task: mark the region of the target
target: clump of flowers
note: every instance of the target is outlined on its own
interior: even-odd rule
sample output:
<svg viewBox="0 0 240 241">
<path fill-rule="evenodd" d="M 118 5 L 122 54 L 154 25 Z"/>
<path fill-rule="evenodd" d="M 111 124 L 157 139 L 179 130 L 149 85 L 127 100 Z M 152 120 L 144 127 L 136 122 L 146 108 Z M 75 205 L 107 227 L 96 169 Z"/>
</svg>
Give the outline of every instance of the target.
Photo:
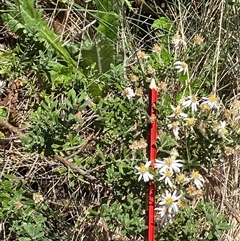
<svg viewBox="0 0 240 241">
<path fill-rule="evenodd" d="M 139 181 L 143 180 L 145 182 L 154 181 L 157 187 L 157 194 L 155 212 L 161 226 L 172 222 L 183 213 L 198 199 L 203 197 L 205 187 L 207 179 L 204 175 L 207 169 L 214 166 L 214 164 L 232 158 L 235 152 L 235 148 L 231 146 L 235 139 L 240 136 L 239 128 L 234 128 L 239 125 L 240 113 L 239 108 L 240 102 L 224 107 L 215 85 L 210 89 L 205 87 L 206 80 L 193 79 L 198 78 L 195 74 L 196 68 L 192 71 L 191 66 L 193 62 L 189 55 L 187 42 L 183 35 L 176 34 L 171 41 L 173 48 L 168 48 L 171 56 L 166 60 L 168 66 L 164 66 L 164 51 L 167 51 L 165 44 L 161 46 L 157 44 L 152 48 L 152 53 L 146 55 L 138 52 L 138 57 L 141 61 L 141 70 L 145 71 L 146 76 L 153 75 L 157 79 L 158 101 L 156 105 L 157 115 L 147 117 L 149 125 L 157 118 L 160 128 L 158 132 L 156 144 L 157 152 L 157 157 L 152 168 L 150 161 L 135 168 Z M 188 46 L 198 49 L 197 45 L 202 45 L 200 49 L 204 47 L 203 43 L 205 39 L 200 35 L 196 34 L 192 39 L 193 43 Z M 139 142 L 132 142 L 131 150 L 142 150 L 139 146 Z M 165 77 L 163 73 L 165 67 L 172 70 Z M 155 62 L 159 61 L 159 67 Z M 161 77 L 158 81 L 158 73 Z M 234 133 L 235 138 L 230 137 Z M 140 95 L 135 92 L 136 97 Z M 146 60 L 143 64 L 142 60 Z"/>
<path fill-rule="evenodd" d="M 133 141 L 131 145 L 130 146 L 129 145 L 130 149 L 135 150 L 146 149 L 147 145 L 148 146 L 147 142 L 143 139 L 138 140 L 140 141 Z"/>
</svg>

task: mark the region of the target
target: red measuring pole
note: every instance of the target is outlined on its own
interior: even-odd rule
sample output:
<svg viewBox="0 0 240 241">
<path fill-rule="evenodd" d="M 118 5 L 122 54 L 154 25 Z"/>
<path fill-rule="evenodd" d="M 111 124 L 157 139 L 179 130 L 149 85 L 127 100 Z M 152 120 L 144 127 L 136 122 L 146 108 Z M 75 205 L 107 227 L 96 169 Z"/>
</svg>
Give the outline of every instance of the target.
<svg viewBox="0 0 240 241">
<path fill-rule="evenodd" d="M 157 128 L 156 111 L 155 107 L 157 100 L 157 90 L 156 86 L 155 79 L 152 78 L 151 81 L 149 88 L 150 88 L 149 98 L 150 102 L 150 109 L 149 113 L 150 117 L 149 132 L 150 130 L 149 143 L 149 160 L 152 161 L 151 165 L 154 169 L 154 164 L 156 157 L 156 153 L 157 153 L 155 144 L 157 136 Z M 147 241 L 153 241 L 155 240 L 154 235 L 155 237 L 155 211 L 154 213 L 155 205 L 155 186 L 153 181 L 149 181 L 148 200 L 148 228 Z"/>
</svg>

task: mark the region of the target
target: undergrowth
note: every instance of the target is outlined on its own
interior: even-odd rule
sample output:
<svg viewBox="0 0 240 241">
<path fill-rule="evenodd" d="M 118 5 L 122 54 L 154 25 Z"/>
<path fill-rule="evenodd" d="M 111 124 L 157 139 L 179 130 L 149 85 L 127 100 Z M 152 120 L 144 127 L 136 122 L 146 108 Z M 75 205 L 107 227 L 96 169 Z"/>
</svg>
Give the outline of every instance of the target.
<svg viewBox="0 0 240 241">
<path fill-rule="evenodd" d="M 239 142 L 239 62 L 239 5 L 237 1 L 232 2 L 216 0 L 198 2 L 176 0 L 161 6 L 157 1 L 112 1 L 105 0 L 75 1 L 53 1 L 16 0 L 3 2 L 0 7 L 0 25 L 2 30 L 0 34 L 0 158 L 1 162 L 0 203 L 0 236 L 2 240 L 38 241 L 57 240 L 144 240 L 146 233 L 146 216 L 148 180 L 154 179 L 156 186 L 156 240 L 237 240 L 239 219 L 237 201 Z M 158 132 L 156 145 L 157 151 L 155 170 L 148 166 L 148 128 L 154 117 L 148 115 L 149 85 L 153 79 L 156 83 L 158 92 L 157 113 Z"/>
</svg>

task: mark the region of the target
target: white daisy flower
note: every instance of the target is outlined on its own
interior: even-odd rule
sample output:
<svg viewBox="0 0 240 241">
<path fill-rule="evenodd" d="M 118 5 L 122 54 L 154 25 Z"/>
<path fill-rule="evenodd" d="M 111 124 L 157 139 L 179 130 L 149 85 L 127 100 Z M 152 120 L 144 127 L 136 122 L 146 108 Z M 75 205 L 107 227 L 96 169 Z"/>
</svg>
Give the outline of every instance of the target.
<svg viewBox="0 0 240 241">
<path fill-rule="evenodd" d="M 39 193 L 34 193 L 33 195 L 33 199 L 36 204 L 44 201 L 44 200 L 43 196 Z"/>
<path fill-rule="evenodd" d="M 179 117 L 186 118 L 189 116 L 187 114 L 183 113 L 180 106 L 179 105 L 176 107 L 175 107 L 171 105 L 171 109 L 173 110 L 173 114 L 172 114 L 169 116 L 167 117 Z"/>
<path fill-rule="evenodd" d="M 144 165 L 142 165 L 138 167 L 135 167 L 139 172 L 136 174 L 139 175 L 138 181 L 140 181 L 143 177 L 144 182 L 148 182 L 149 180 L 153 180 L 153 175 L 149 173 L 149 168 L 151 164 L 151 161 L 149 161 Z"/>
<path fill-rule="evenodd" d="M 160 182 L 161 180 L 165 180 L 164 181 L 167 186 L 168 184 L 171 189 L 173 187 L 173 183 L 171 182 L 171 178 L 173 174 L 173 172 L 172 172 L 168 169 L 164 170 L 166 171 L 160 173 L 160 175 L 163 175 L 159 178 Z"/>
<path fill-rule="evenodd" d="M 187 63 L 180 61 L 176 61 L 174 64 L 174 66 L 177 71 L 177 73 L 183 72 L 183 74 L 186 74 L 188 69 L 188 67 Z"/>
<path fill-rule="evenodd" d="M 172 44 L 173 44 L 175 48 L 178 48 L 182 46 L 186 46 L 187 45 L 186 41 L 182 38 L 181 37 L 179 34 L 178 34 L 174 35 L 174 36 L 172 40 Z"/>
<path fill-rule="evenodd" d="M 220 121 L 220 123 L 217 127 L 218 134 L 222 137 L 226 135 L 228 132 L 227 128 L 226 130 L 226 125 L 227 125 L 226 121 Z"/>
<path fill-rule="evenodd" d="M 172 123 L 167 125 L 168 129 L 173 131 L 173 134 L 176 139 L 179 139 L 179 130 L 180 130 L 179 126 L 179 122 L 174 122 Z"/>
<path fill-rule="evenodd" d="M 181 198 L 181 195 L 177 196 L 176 195 L 177 190 L 174 191 L 172 195 L 169 191 L 166 190 L 165 195 L 162 196 L 163 200 L 159 203 L 160 206 L 163 205 L 167 207 L 168 208 L 168 212 L 171 213 L 177 213 L 179 208 L 178 200 Z"/>
<path fill-rule="evenodd" d="M 182 104 L 183 107 L 190 107 L 191 105 L 191 108 L 192 112 L 196 112 L 197 111 L 197 107 L 199 104 L 197 97 L 194 95 L 190 95 L 192 96 L 188 96 Z"/>
<path fill-rule="evenodd" d="M 190 179 L 194 181 L 194 183 L 198 189 L 201 189 L 203 187 L 203 183 L 205 182 L 202 176 L 203 175 L 200 175 L 198 171 L 194 171 L 191 173 L 191 177 Z"/>
<path fill-rule="evenodd" d="M 127 87 L 124 91 L 124 95 L 129 99 L 130 99 L 135 96 L 135 94 L 133 90 L 134 89 L 132 89 L 129 87 Z"/>
<path fill-rule="evenodd" d="M 215 96 L 217 95 L 211 94 L 207 97 L 203 97 L 201 98 L 205 101 L 200 105 L 204 105 L 206 104 L 208 105 L 210 109 L 219 109 L 219 102 L 217 97 Z"/>
<path fill-rule="evenodd" d="M 157 211 L 159 215 L 159 217 L 161 220 L 160 224 L 161 226 L 166 224 L 168 222 L 172 223 L 173 222 L 172 218 L 173 218 L 171 213 L 168 211 L 168 207 L 164 206 L 160 206 L 162 207 L 155 208 L 155 211 Z"/>
<path fill-rule="evenodd" d="M 163 161 L 156 159 L 155 162 L 155 168 L 161 169 L 159 171 L 159 173 L 164 172 L 165 172 L 166 169 L 168 169 L 172 172 L 176 172 L 176 173 L 180 172 L 180 168 L 184 165 L 179 162 L 183 162 L 180 160 L 176 160 L 174 156 L 171 156 L 167 158 L 163 158 Z"/>
</svg>

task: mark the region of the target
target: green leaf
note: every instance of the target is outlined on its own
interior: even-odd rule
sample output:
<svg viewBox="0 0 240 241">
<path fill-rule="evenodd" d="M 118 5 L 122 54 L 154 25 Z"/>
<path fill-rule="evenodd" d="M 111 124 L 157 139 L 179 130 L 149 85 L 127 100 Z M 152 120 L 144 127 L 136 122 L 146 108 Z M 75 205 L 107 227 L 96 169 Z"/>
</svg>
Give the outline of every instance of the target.
<svg viewBox="0 0 240 241">
<path fill-rule="evenodd" d="M 62 48 L 62 44 L 58 36 L 51 30 L 46 26 L 43 26 L 41 30 L 40 31 L 40 38 L 41 36 L 43 40 L 56 50 L 59 55 L 62 56 L 68 65 L 76 66 L 76 61 L 72 59 L 71 55 L 68 52 L 63 46 Z"/>
<path fill-rule="evenodd" d="M 3 134 L 0 130 L 0 138 L 3 138 L 5 136 L 4 133 Z"/>
<path fill-rule="evenodd" d="M 21 237 L 20 236 L 19 241 L 31 241 L 33 239 L 26 237 Z"/>
<path fill-rule="evenodd" d="M 233 227 L 232 226 L 226 223 L 223 223 L 216 225 L 216 229 L 225 230 L 229 230 Z"/>
<path fill-rule="evenodd" d="M 102 89 L 101 89 L 99 84 L 97 83 L 93 83 L 89 86 L 89 90 L 93 98 L 95 98 L 101 96 L 102 92 Z"/>
<path fill-rule="evenodd" d="M 166 30 L 170 30 L 172 28 L 173 24 L 173 23 L 169 18 L 165 17 L 160 17 L 159 19 L 155 20 L 153 24 L 152 23 L 152 28 L 157 29 Z"/>
<path fill-rule="evenodd" d="M 131 11 L 134 11 L 134 8 L 132 6 L 130 1 L 128 0 L 123 0 L 123 1 Z"/>
<path fill-rule="evenodd" d="M 42 15 L 41 11 L 36 10 L 34 6 L 35 1 L 31 0 L 22 0 L 20 3 L 20 13 L 15 7 L 14 11 L 9 14 L 4 14 L 3 17 L 4 20 L 13 31 L 16 32 L 22 28 L 26 33 L 31 34 L 38 34 L 39 41 L 43 41 L 49 46 L 55 49 L 59 56 L 63 58 L 69 66 L 71 65 L 75 67 L 76 65 L 76 61 L 72 59 L 71 55 L 68 52 L 63 46 L 58 36 L 51 30 L 47 26 L 46 21 L 42 19 Z"/>
<path fill-rule="evenodd" d="M 11 179 L 15 180 L 16 178 L 17 177 L 13 174 L 4 174 L 3 176 L 7 179 L 11 180 Z"/>
<path fill-rule="evenodd" d="M 4 108 L 0 108 L 0 118 L 4 119 L 5 121 L 7 117 L 7 110 Z"/>
<path fill-rule="evenodd" d="M 161 52 L 161 57 L 163 60 L 165 65 L 169 65 L 171 62 L 172 57 L 168 50 L 165 48 L 163 48 Z"/>
<path fill-rule="evenodd" d="M 92 209 L 88 209 L 89 215 L 92 216 L 98 216 L 99 215 L 99 211 L 96 211 Z"/>
<path fill-rule="evenodd" d="M 82 50 L 82 61 L 80 64 L 84 69 L 88 69 L 86 68 L 95 64 L 97 64 L 95 66 L 99 73 L 104 73 L 110 70 L 111 69 L 110 65 L 112 64 L 110 63 L 114 63 L 114 52 L 115 48 L 114 46 L 108 39 L 99 37 L 99 38 L 93 42 L 91 48 L 86 49 L 86 48 Z"/>
<path fill-rule="evenodd" d="M 118 34 L 118 30 L 119 16 L 114 12 L 108 12 L 100 15 L 102 16 L 98 19 L 100 23 L 98 27 L 97 28 L 98 31 L 103 34 L 103 35 L 111 40 L 113 40 L 117 38 Z"/>
</svg>

